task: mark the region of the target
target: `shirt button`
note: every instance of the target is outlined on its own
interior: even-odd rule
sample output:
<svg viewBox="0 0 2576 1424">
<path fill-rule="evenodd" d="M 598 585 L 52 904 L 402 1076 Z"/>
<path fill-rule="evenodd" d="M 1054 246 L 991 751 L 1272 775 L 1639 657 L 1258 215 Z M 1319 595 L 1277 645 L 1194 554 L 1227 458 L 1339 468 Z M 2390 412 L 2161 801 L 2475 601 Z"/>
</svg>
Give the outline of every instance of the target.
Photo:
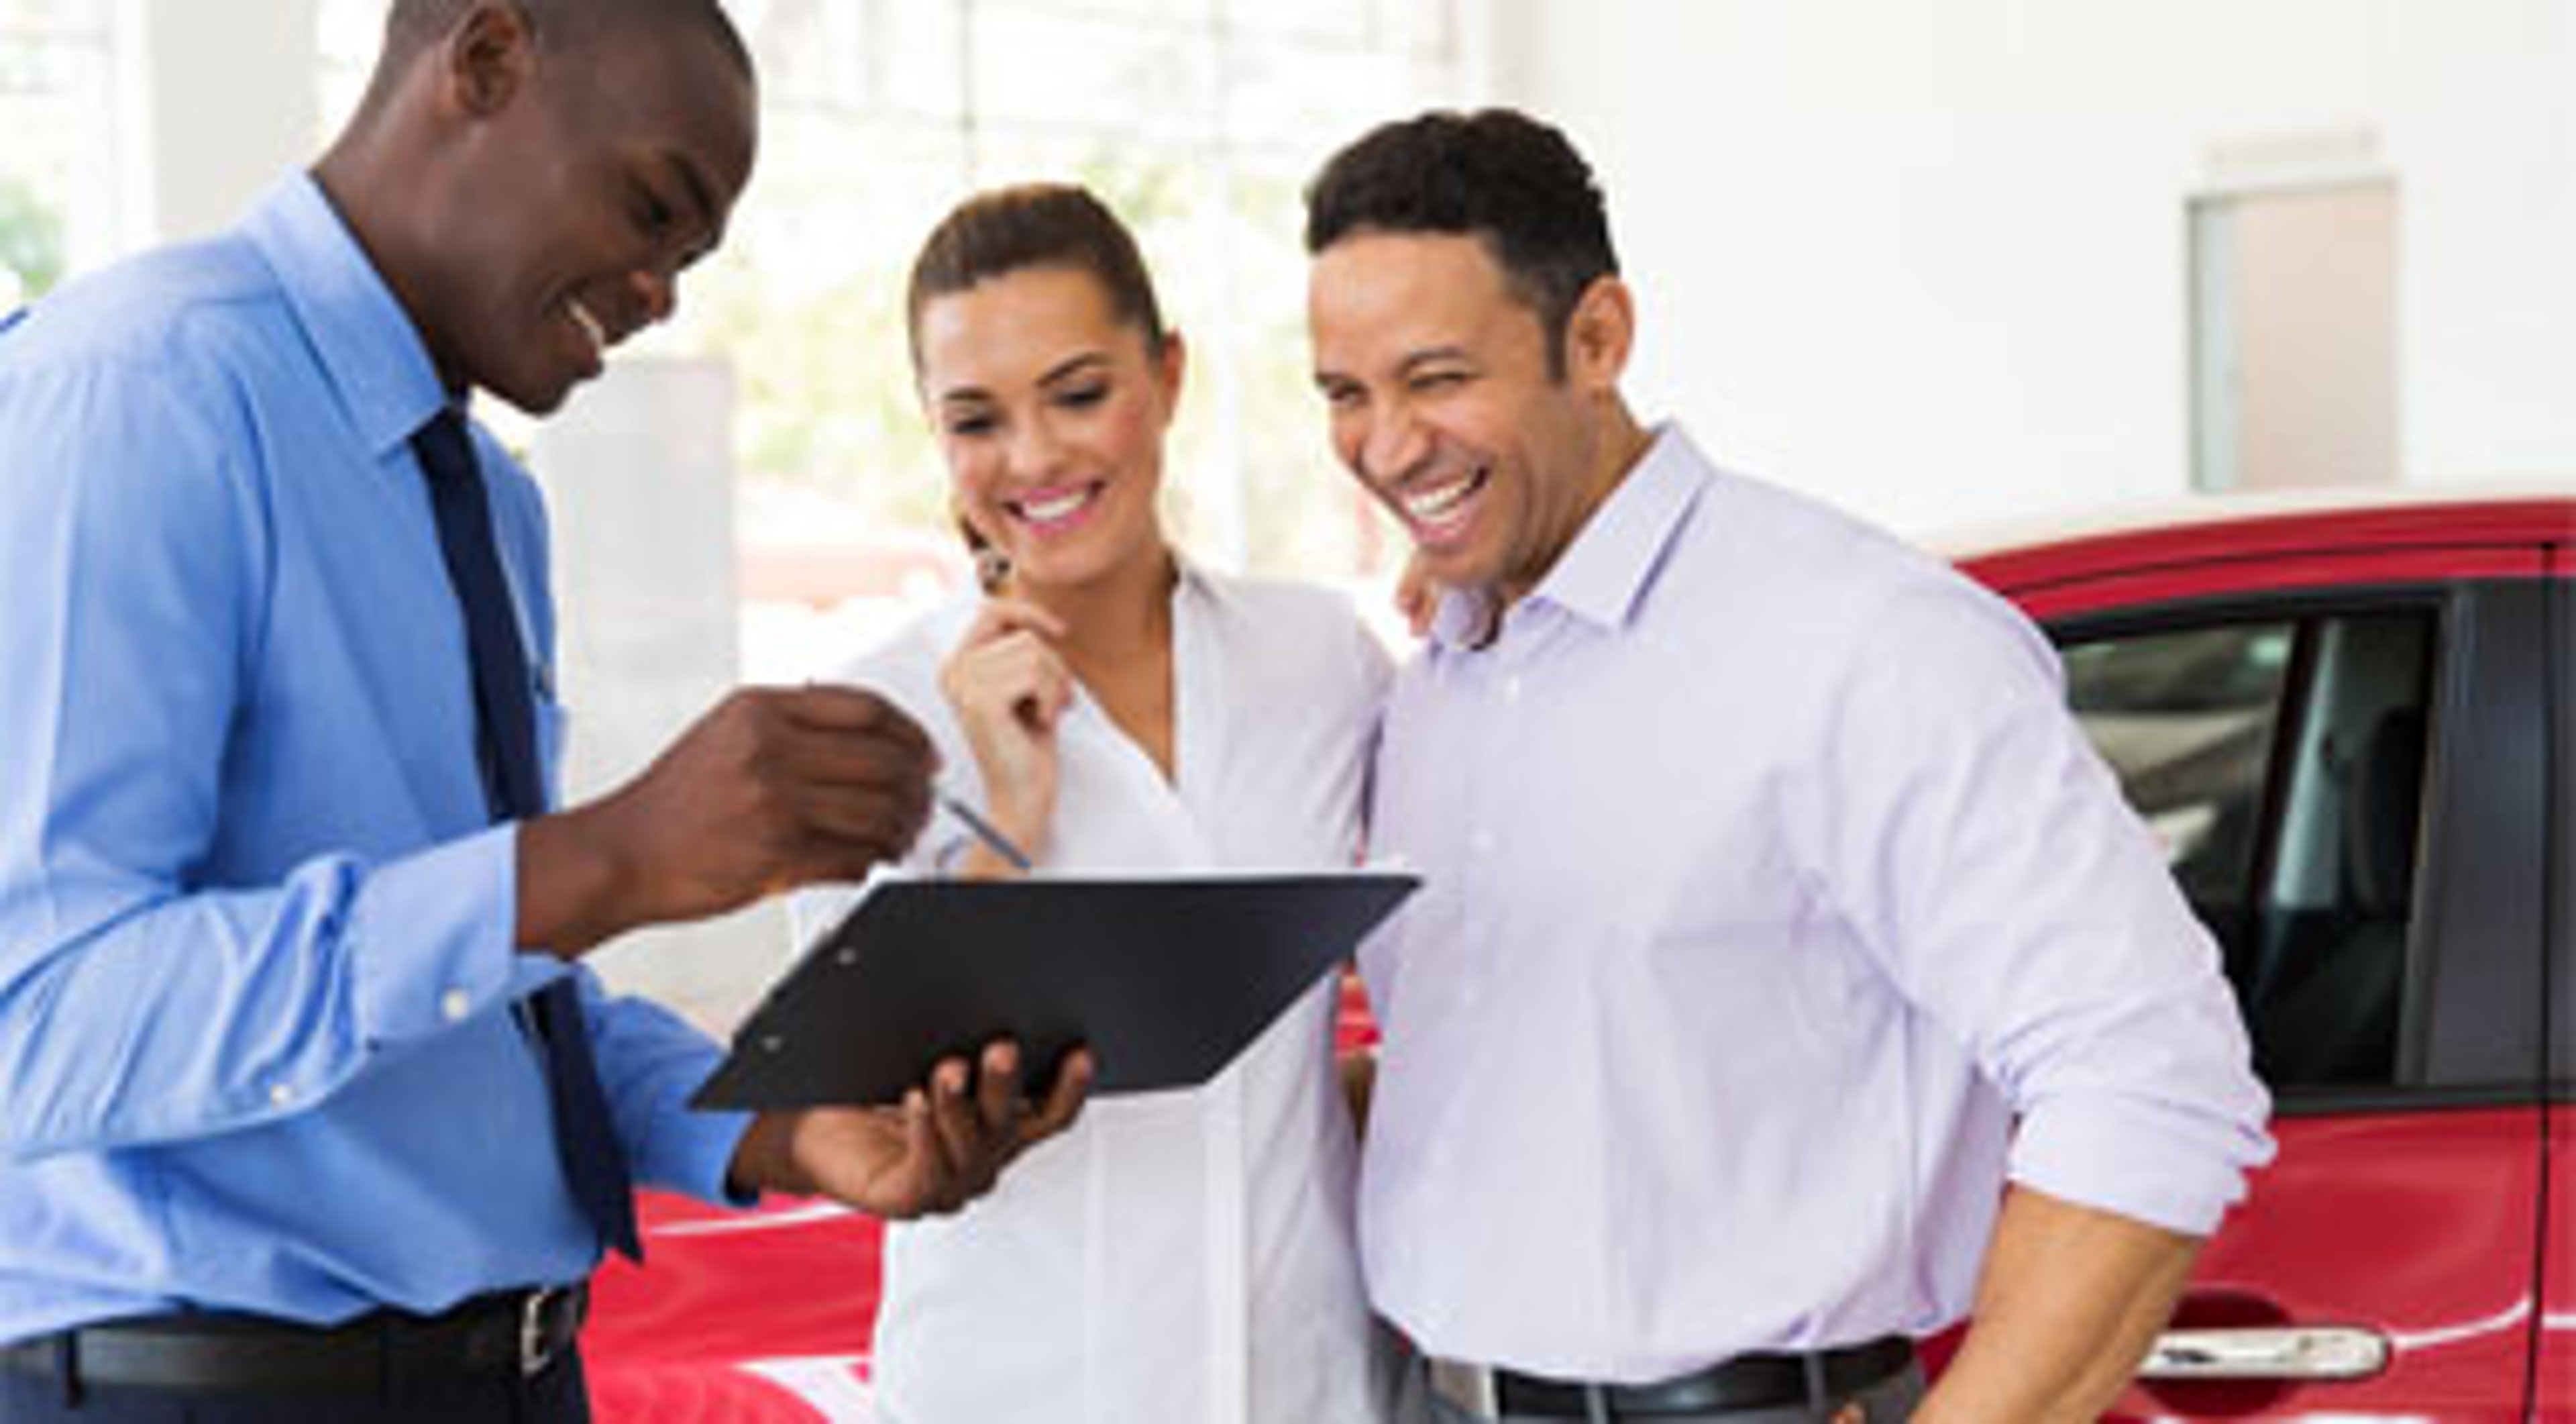
<svg viewBox="0 0 2576 1424">
<path fill-rule="evenodd" d="M 1501 685 L 1501 699 L 1507 706 L 1517 704 L 1522 694 L 1522 678 L 1516 674 L 1506 678 Z"/>
<path fill-rule="evenodd" d="M 440 1012 L 445 1021 L 451 1024 L 461 1023 L 469 1016 L 472 1006 L 470 994 L 461 989 L 450 989 L 442 995 L 439 1002 Z"/>
<path fill-rule="evenodd" d="M 294 1100 L 295 1092 L 291 1085 L 282 1082 L 271 1085 L 268 1096 L 272 1105 L 281 1108 L 289 1106 Z"/>
</svg>

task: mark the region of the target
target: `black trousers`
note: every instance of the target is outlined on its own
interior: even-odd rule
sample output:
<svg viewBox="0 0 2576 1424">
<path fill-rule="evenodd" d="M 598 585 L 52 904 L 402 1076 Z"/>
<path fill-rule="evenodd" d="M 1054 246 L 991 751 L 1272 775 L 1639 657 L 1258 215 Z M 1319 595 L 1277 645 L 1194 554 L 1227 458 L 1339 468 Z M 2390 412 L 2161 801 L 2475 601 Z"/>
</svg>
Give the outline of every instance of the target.
<svg viewBox="0 0 2576 1424">
<path fill-rule="evenodd" d="M 243 1390 L 177 1392 L 90 1385 L 70 1388 L 58 1377 L 0 1368 L 0 1424 L 587 1424 L 590 1418 L 585 1379 L 578 1351 L 572 1349 L 531 1378 L 512 1374 L 413 1382 L 385 1394 L 306 1391 L 266 1394 Z"/>
</svg>

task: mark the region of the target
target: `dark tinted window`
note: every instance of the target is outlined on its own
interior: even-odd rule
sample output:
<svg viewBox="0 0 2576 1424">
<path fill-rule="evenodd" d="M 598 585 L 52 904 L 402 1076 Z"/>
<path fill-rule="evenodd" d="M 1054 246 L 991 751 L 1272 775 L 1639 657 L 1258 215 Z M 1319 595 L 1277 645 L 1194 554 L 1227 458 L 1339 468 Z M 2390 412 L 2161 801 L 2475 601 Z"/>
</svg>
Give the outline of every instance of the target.
<svg viewBox="0 0 2576 1424">
<path fill-rule="evenodd" d="M 2402 611 L 2243 622 L 2087 640 L 2065 649 L 2071 705 L 2163 845 L 2182 888 L 2220 943 L 2255 1042 L 2257 1066 L 2275 1087 L 2384 1085 L 2394 1077 L 2420 827 L 2434 620 L 2429 613 Z"/>
<path fill-rule="evenodd" d="M 2070 702 L 2098 749 L 2117 772 L 2133 806 L 2155 831 L 2186 894 L 2224 941 L 2235 937 L 2250 886 L 2253 849 L 2296 630 L 2290 624 L 2250 624 L 2104 640 L 2065 650 Z"/>
</svg>

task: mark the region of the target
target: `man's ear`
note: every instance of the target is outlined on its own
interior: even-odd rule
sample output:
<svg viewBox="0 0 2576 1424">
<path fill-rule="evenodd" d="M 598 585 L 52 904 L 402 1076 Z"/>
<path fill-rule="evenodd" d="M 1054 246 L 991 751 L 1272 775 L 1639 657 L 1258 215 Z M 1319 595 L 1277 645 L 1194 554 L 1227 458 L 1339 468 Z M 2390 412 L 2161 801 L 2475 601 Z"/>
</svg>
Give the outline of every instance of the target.
<svg viewBox="0 0 2576 1424">
<path fill-rule="evenodd" d="M 1632 293 L 1616 275 L 1597 277 L 1578 298 L 1565 326 L 1566 371 L 1569 381 L 1588 390 L 1614 389 L 1622 376 L 1632 348 L 1635 331 L 1635 316 Z"/>
<path fill-rule="evenodd" d="M 507 0 L 487 0 L 473 5 L 452 29 L 439 50 L 442 107 L 462 118 L 484 118 L 504 110 L 530 81 L 535 61 L 535 35 L 524 12 Z"/>
<path fill-rule="evenodd" d="M 1175 329 L 1166 331 L 1160 348 L 1152 356 L 1155 381 L 1161 392 L 1167 412 L 1177 412 L 1187 370 L 1187 347 L 1180 332 Z"/>
</svg>

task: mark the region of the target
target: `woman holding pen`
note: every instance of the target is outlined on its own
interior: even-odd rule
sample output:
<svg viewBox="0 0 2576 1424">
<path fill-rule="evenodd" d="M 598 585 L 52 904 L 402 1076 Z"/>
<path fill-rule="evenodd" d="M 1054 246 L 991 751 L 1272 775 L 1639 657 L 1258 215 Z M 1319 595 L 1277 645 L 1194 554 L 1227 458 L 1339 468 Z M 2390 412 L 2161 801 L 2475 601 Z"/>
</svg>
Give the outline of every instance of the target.
<svg viewBox="0 0 2576 1424">
<path fill-rule="evenodd" d="M 1357 851 L 1366 745 L 1388 669 L 1386 656 L 1341 597 L 1319 589 L 1226 576 L 1193 565 L 1172 547 L 1157 512 L 1165 439 L 1186 370 L 1182 337 L 1166 327 L 1131 235 L 1082 188 L 1036 185 L 983 192 L 948 214 L 917 255 L 906 308 L 916 375 L 986 587 L 932 613 L 844 673 L 906 707 L 940 746 L 949 792 L 1046 872 L 1343 867 Z M 1095 1101 L 1064 1139 L 1034 1150 L 992 1197 L 954 1218 L 890 1228 L 874 1368 L 880 1410 L 894 1424 L 1373 1424 L 1386 1414 L 1353 1247 L 1350 1202 L 1356 1140 L 1332 1064 L 1333 993 L 1321 984 L 1224 1073 L 1198 1090 Z M 913 854 L 919 864 L 977 876 L 1024 873 L 953 813 L 936 817 Z M 800 930 L 826 925 L 846 894 L 800 904 Z"/>
</svg>

